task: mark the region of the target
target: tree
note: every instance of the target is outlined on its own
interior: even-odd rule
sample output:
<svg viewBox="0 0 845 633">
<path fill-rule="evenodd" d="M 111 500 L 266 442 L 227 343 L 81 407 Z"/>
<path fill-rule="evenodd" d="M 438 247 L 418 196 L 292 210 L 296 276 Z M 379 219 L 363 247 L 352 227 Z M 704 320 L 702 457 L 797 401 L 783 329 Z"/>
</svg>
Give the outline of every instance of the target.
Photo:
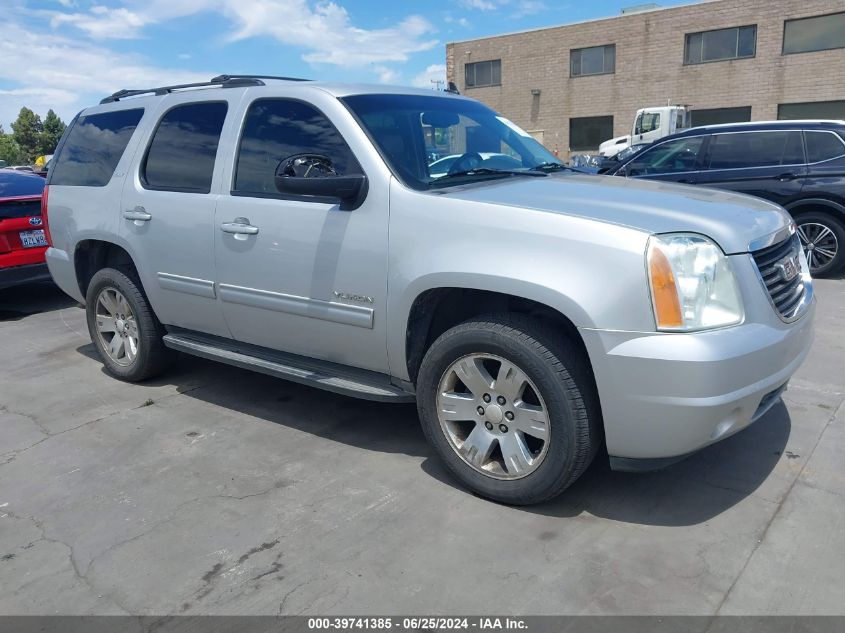
<svg viewBox="0 0 845 633">
<path fill-rule="evenodd" d="M 21 154 L 20 158 L 30 165 L 34 161 L 40 148 L 40 140 L 43 129 L 43 124 L 39 116 L 29 109 L 23 106 L 20 111 L 19 115 L 16 121 L 11 124 L 14 140 L 18 146 Z"/>
<path fill-rule="evenodd" d="M 61 137 L 65 130 L 66 125 L 61 118 L 56 115 L 54 111 L 49 109 L 43 123 L 43 129 L 40 135 L 39 142 L 39 154 L 53 154 Z"/>
<path fill-rule="evenodd" d="M 9 166 L 19 164 L 20 160 L 20 150 L 12 135 L 5 133 L 0 127 L 0 160 L 5 161 Z"/>
</svg>

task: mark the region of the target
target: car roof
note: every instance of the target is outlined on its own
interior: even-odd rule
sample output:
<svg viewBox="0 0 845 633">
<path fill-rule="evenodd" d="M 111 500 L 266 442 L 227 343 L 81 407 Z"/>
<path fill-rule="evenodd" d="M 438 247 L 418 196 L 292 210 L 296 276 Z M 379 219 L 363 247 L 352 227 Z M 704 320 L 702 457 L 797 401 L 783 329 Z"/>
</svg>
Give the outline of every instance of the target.
<svg viewBox="0 0 845 633">
<path fill-rule="evenodd" d="M 41 196 L 46 182 L 44 178 L 31 172 L 21 171 L 4 168 L 0 168 L 0 199 L 13 197 L 32 196 Z"/>
<path fill-rule="evenodd" d="M 670 136 L 677 137 L 699 135 L 707 133 L 749 131 L 768 131 L 802 129 L 814 130 L 841 129 L 845 128 L 845 120 L 786 120 L 751 122 L 718 124 L 694 127 Z"/>
<path fill-rule="evenodd" d="M 369 94 L 433 96 L 456 99 L 467 99 L 452 91 L 435 91 L 430 88 L 419 88 L 379 84 L 315 81 L 292 78 L 252 75 L 221 75 L 209 81 L 144 89 L 122 89 L 102 99 L 99 105 L 86 108 L 81 114 L 109 111 L 140 106 L 165 98 L 168 94 L 196 94 L 197 99 L 204 99 L 222 90 L 240 89 L 259 94 L 265 93 L 278 94 L 278 88 L 284 88 L 286 92 L 301 98 L 309 93 L 327 93 L 337 98 Z"/>
</svg>

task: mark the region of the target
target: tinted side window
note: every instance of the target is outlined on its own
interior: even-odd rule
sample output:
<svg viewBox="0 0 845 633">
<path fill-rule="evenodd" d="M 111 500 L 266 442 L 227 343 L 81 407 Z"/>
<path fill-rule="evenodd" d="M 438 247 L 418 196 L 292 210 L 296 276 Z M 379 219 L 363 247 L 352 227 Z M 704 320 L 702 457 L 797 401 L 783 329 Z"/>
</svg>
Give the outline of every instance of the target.
<svg viewBox="0 0 845 633">
<path fill-rule="evenodd" d="M 219 140 L 227 110 L 226 102 L 209 102 L 180 105 L 168 111 L 161 120 L 156 130 L 141 169 L 141 175 L 145 188 L 200 193 L 210 192 L 213 171 Z"/>
<path fill-rule="evenodd" d="M 84 116 L 80 116 L 69 132 L 59 155 L 51 167 L 50 185 L 94 186 L 101 187 L 108 184 L 125 149 L 135 129 L 143 114 L 143 108 L 139 108 Z"/>
<path fill-rule="evenodd" d="M 761 132 L 722 134 L 714 135 L 711 139 L 709 152 L 710 156 L 709 169 L 729 169 L 799 164 L 804 163 L 800 132 L 794 131 Z"/>
<path fill-rule="evenodd" d="M 805 131 L 805 135 L 807 147 L 808 162 L 813 163 L 833 159 L 845 155 L 845 145 L 841 139 L 837 134 L 830 132 L 825 132 Z"/>
<path fill-rule="evenodd" d="M 335 170 L 339 175 L 361 173 L 361 169 L 343 138 L 326 116 L 308 104 L 298 101 L 283 99 L 262 99 L 256 101 L 250 106 L 245 122 L 237 158 L 234 191 L 242 193 L 278 194 L 275 184 L 275 171 L 279 162 L 296 154 L 309 153 L 324 155 L 331 159 Z"/>
<path fill-rule="evenodd" d="M 626 171 L 629 176 L 655 174 L 664 174 L 695 171 L 699 154 L 705 137 L 698 136 L 678 139 L 663 143 L 645 152 L 628 164 Z"/>
</svg>

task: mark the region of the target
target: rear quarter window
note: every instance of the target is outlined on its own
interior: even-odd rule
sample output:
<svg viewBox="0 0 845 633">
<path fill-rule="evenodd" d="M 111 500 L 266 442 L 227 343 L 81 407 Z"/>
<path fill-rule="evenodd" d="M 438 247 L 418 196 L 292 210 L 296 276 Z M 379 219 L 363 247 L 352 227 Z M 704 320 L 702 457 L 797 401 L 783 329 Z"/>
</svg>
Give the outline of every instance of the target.
<svg viewBox="0 0 845 633">
<path fill-rule="evenodd" d="M 143 107 L 96 114 L 80 116 L 69 132 L 57 158 L 52 165 L 49 184 L 54 185 L 86 186 L 101 187 L 108 184 L 144 111 Z"/>
<path fill-rule="evenodd" d="M 808 163 L 815 163 L 833 159 L 845 155 L 845 144 L 839 136 L 833 132 L 811 131 L 805 131 L 805 136 L 807 148 Z"/>
<path fill-rule="evenodd" d="M 740 132 L 717 134 L 711 137 L 709 152 L 710 157 L 709 170 L 765 167 L 802 164 L 804 160 L 800 131 L 762 131 L 760 132 Z"/>
</svg>

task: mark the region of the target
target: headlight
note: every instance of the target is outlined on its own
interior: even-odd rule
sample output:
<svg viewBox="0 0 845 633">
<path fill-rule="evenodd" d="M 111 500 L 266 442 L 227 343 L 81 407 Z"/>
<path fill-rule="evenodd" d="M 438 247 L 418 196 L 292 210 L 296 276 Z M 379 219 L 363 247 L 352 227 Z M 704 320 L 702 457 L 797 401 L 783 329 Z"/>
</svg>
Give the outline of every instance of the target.
<svg viewBox="0 0 845 633">
<path fill-rule="evenodd" d="M 703 236 L 692 234 L 669 234 L 650 237 L 647 250 L 647 264 L 653 308 L 658 330 L 675 331 L 691 331 L 725 326 L 740 323 L 743 318 L 742 302 L 736 280 L 727 258 L 716 244 Z"/>
</svg>

